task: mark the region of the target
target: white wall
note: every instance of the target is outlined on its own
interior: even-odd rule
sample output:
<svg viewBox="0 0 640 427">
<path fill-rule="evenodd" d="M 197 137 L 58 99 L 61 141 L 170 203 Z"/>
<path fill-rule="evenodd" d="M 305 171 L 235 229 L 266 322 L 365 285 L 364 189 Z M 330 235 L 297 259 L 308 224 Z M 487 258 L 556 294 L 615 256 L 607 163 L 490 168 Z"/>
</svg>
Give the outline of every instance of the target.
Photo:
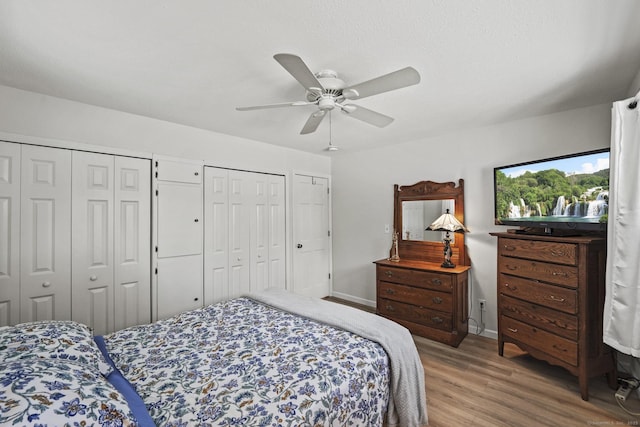
<svg viewBox="0 0 640 427">
<path fill-rule="evenodd" d="M 334 293 L 355 301 L 371 304 L 375 303 L 375 269 L 372 261 L 388 257 L 392 235 L 384 233 L 384 224 L 393 224 L 393 184 L 410 185 L 422 180 L 443 181 L 458 181 L 461 177 L 465 182 L 465 221 L 470 231 L 466 239 L 472 266 L 471 274 L 472 318 L 479 319 L 476 302 L 480 297 L 487 300 L 486 330 L 489 336 L 497 330 L 496 307 L 496 241 L 488 233 L 492 231 L 505 231 L 507 227 L 495 226 L 493 222 L 493 168 L 497 166 L 608 147 L 610 143 L 610 103 L 586 108 L 533 118 L 426 139 L 395 146 L 350 154 L 345 151 L 334 158 L 332 168 L 333 192 L 333 287 Z"/>
<path fill-rule="evenodd" d="M 89 144 L 146 153 L 152 153 L 199 160 L 218 166 L 267 172 L 285 173 L 294 170 L 302 170 L 322 174 L 329 174 L 331 161 L 329 157 L 274 146 L 268 144 L 140 116 L 15 89 L 0 85 L 0 137 L 10 139 L 11 135 L 37 137 Z"/>
</svg>

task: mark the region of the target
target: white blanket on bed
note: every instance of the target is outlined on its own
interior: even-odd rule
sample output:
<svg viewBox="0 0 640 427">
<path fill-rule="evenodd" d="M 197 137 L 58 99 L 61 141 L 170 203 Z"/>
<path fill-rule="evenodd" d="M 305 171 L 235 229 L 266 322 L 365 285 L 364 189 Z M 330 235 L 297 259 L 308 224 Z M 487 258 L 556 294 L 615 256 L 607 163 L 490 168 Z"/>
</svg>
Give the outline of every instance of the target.
<svg viewBox="0 0 640 427">
<path fill-rule="evenodd" d="M 385 318 L 364 311 L 319 299 L 297 295 L 281 289 L 269 289 L 264 291 L 249 293 L 248 297 L 264 304 L 346 330 L 378 343 L 385 349 L 391 363 L 390 388 L 390 400 L 387 413 L 387 426 L 414 427 L 428 425 L 423 367 L 411 335 L 406 328 Z"/>
</svg>

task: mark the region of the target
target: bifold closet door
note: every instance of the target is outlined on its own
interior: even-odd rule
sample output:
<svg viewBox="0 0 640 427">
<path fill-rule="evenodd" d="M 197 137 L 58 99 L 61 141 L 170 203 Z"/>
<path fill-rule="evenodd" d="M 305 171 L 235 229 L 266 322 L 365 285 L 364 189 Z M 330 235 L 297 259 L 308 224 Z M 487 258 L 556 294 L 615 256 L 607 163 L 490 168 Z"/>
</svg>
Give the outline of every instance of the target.
<svg viewBox="0 0 640 427">
<path fill-rule="evenodd" d="M 72 210 L 73 220 L 72 239 L 73 265 L 72 280 L 72 315 L 74 320 L 89 325 L 98 336 L 129 326 L 150 322 L 150 160 L 82 152 L 73 152 L 73 183 Z"/>
<path fill-rule="evenodd" d="M 273 287 L 285 288 L 286 273 L 285 188 L 283 176 L 210 167 L 205 167 L 205 303 L 208 304 L 236 297 L 248 292 Z"/>
<path fill-rule="evenodd" d="M 20 315 L 20 259 L 19 255 L 20 243 L 20 144 L 0 142 L 0 327 L 19 323 Z"/>
<path fill-rule="evenodd" d="M 56 319 L 61 320 L 69 319 L 71 311 L 71 151 L 46 147 L 21 145 L 21 211 L 20 290 L 21 294 L 20 315 L 20 322 Z"/>
</svg>

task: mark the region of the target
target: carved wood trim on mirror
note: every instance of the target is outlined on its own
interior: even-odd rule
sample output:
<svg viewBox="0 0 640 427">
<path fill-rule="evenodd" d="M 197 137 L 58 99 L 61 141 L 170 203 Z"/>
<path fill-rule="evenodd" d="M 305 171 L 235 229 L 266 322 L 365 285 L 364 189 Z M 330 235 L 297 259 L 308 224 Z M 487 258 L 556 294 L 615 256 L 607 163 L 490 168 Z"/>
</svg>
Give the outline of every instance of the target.
<svg viewBox="0 0 640 427">
<path fill-rule="evenodd" d="M 459 179 L 457 187 L 455 182 L 447 182 L 441 183 L 430 181 L 422 181 L 412 185 L 402 186 L 394 185 L 394 228 L 398 235 L 398 252 L 400 259 L 417 260 L 437 263 L 441 263 L 444 257 L 443 232 L 423 231 L 447 209 L 451 209 L 455 217 L 464 225 L 464 179 Z M 464 233 L 450 233 L 452 254 L 451 261 L 457 265 L 470 265 L 466 250 Z M 420 204 L 412 203 L 424 200 L 428 203 Z M 442 202 L 433 204 L 429 202 Z"/>
</svg>

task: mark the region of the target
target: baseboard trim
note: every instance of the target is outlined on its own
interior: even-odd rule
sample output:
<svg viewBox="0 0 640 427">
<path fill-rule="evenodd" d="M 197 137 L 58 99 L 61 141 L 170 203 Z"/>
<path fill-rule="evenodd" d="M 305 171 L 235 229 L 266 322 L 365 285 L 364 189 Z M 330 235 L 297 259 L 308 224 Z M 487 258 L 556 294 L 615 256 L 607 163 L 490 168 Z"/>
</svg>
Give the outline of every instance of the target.
<svg viewBox="0 0 640 427">
<path fill-rule="evenodd" d="M 375 301 L 368 300 L 363 298 L 356 297 L 351 295 L 333 291 L 331 296 L 334 297 L 355 303 L 375 308 L 377 306 L 376 305 Z"/>
</svg>

